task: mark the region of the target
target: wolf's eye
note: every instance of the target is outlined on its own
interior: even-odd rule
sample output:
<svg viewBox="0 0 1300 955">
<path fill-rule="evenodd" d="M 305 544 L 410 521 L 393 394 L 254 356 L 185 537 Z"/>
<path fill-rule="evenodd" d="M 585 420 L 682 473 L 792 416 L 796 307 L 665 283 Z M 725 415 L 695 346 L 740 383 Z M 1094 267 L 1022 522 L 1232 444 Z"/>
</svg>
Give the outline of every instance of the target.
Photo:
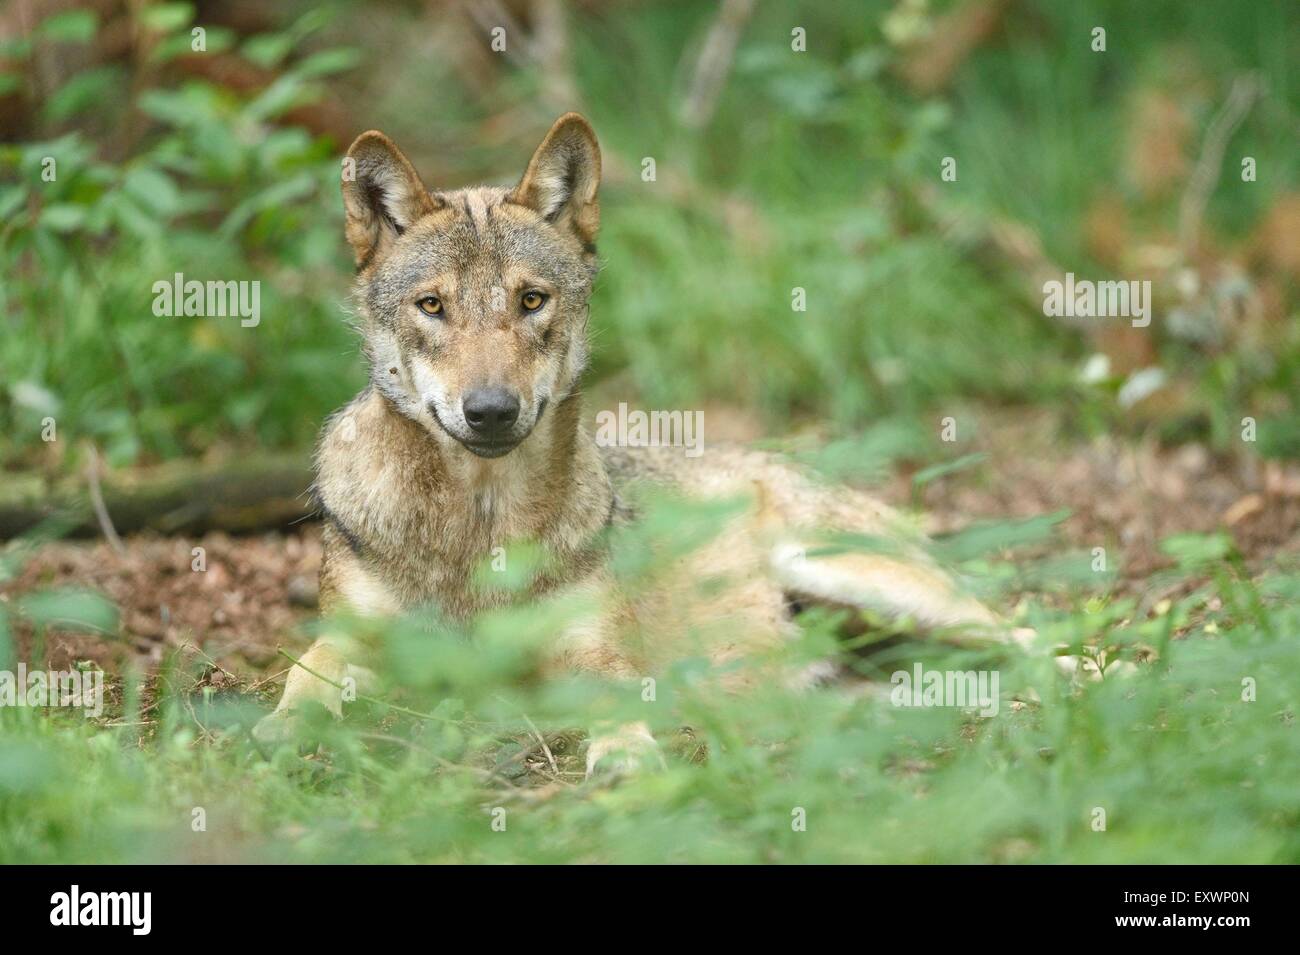
<svg viewBox="0 0 1300 955">
<path fill-rule="evenodd" d="M 536 290 L 529 290 L 522 295 L 521 303 L 526 311 L 530 312 L 534 312 L 541 308 L 548 298 L 544 293 Z"/>
<path fill-rule="evenodd" d="M 425 314 L 431 316 L 440 316 L 444 310 L 440 299 L 435 296 L 425 296 L 416 302 L 417 307 Z"/>
</svg>

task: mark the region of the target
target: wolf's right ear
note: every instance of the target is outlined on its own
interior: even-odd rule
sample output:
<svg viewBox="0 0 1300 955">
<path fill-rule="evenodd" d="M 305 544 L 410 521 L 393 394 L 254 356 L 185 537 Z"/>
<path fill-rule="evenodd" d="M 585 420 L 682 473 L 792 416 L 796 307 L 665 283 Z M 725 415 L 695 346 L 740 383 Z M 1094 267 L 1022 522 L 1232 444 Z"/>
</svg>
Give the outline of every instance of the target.
<svg viewBox="0 0 1300 955">
<path fill-rule="evenodd" d="M 354 251 L 358 266 L 362 267 L 417 220 L 437 207 L 412 165 L 397 147 L 382 133 L 373 130 L 362 134 L 351 145 L 344 163 L 342 189 L 346 219 L 345 234 Z"/>
</svg>

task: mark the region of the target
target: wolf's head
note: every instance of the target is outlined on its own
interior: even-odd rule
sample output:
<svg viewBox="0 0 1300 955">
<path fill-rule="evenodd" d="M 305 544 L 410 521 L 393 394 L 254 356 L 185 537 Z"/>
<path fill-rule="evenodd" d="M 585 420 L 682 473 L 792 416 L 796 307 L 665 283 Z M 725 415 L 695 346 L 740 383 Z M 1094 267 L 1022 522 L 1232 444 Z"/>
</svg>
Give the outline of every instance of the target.
<svg viewBox="0 0 1300 955">
<path fill-rule="evenodd" d="M 558 119 L 535 153 L 514 189 L 486 187 L 430 194 L 402 152 L 382 132 L 365 132 L 349 148 L 343 183 L 346 235 L 358 262 L 357 295 L 373 384 L 404 414 L 426 426 L 444 444 L 457 443 L 482 458 L 505 456 L 530 434 L 547 408 L 568 396 L 587 360 L 587 302 L 598 267 L 594 244 L 599 218 L 600 152 L 593 130 L 581 116 L 571 113 Z"/>
</svg>

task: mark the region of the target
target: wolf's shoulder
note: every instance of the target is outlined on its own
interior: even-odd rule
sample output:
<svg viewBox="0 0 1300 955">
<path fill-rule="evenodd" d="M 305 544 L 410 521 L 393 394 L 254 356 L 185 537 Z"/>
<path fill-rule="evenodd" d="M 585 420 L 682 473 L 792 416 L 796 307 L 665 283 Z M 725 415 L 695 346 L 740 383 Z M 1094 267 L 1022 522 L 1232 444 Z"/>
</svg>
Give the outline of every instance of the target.
<svg viewBox="0 0 1300 955">
<path fill-rule="evenodd" d="M 314 460 L 315 479 L 314 490 L 317 498 L 343 515 L 360 508 L 370 514 L 378 508 L 395 512 L 410 508 L 410 501 L 431 501 L 437 488 L 438 473 L 429 460 L 428 439 L 415 422 L 385 410 L 383 396 L 368 387 L 328 419 L 320 434 Z"/>
<path fill-rule="evenodd" d="M 615 488 L 621 491 L 641 486 L 656 486 L 690 496 L 723 496 L 751 489 L 754 482 L 760 481 L 767 485 L 800 487 L 808 479 L 801 468 L 779 455 L 738 445 L 710 445 L 702 454 L 690 455 L 683 447 L 600 447 L 601 458 Z"/>
<path fill-rule="evenodd" d="M 327 418 L 319 434 L 316 451 L 318 469 L 331 463 L 350 469 L 366 463 L 367 456 L 388 456 L 423 450 L 427 445 L 427 438 L 417 424 L 401 415 L 391 413 L 384 397 L 371 386 L 367 386 L 350 401 Z"/>
</svg>

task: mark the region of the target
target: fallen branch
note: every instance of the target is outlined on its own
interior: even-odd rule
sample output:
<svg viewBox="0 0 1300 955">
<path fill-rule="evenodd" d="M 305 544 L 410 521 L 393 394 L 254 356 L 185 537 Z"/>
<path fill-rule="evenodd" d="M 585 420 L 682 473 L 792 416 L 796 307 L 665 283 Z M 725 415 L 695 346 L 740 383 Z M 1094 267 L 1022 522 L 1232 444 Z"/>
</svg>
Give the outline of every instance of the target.
<svg viewBox="0 0 1300 955">
<path fill-rule="evenodd" d="M 87 488 L 87 482 L 77 475 L 51 482 L 38 473 L 6 474 L 0 484 L 0 540 L 15 538 L 53 517 L 59 517 L 70 536 L 92 536 L 112 528 L 121 535 L 148 529 L 167 534 L 198 534 L 212 529 L 243 533 L 288 526 L 312 514 L 306 493 L 313 479 L 308 455 L 251 455 L 234 462 L 206 465 L 184 460 L 171 462 L 144 470 L 97 475 L 97 487 Z"/>
</svg>

